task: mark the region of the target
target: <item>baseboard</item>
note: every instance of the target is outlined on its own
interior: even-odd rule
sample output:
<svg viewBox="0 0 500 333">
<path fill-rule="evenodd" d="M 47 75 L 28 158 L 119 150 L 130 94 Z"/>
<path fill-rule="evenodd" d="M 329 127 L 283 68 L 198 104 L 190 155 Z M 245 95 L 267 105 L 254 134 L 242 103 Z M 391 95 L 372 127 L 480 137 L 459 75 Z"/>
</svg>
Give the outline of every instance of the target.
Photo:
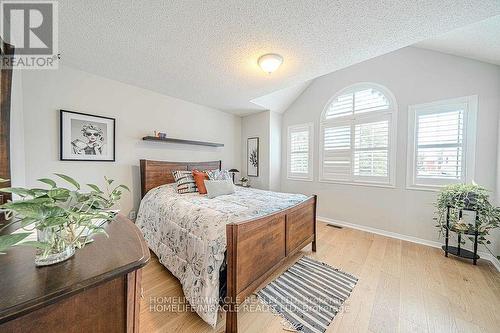
<svg viewBox="0 0 500 333">
<path fill-rule="evenodd" d="M 500 272 L 500 261 L 493 255 L 491 253 L 481 252 L 482 253 L 478 253 L 482 259 L 489 260 L 496 269 Z"/>
<path fill-rule="evenodd" d="M 325 217 L 317 216 L 317 220 L 325 222 L 329 224 L 355 229 L 388 237 L 411 242 L 428 246 L 437 248 L 441 248 L 442 243 L 428 240 L 406 235 L 401 234 L 367 226 L 361 225 L 356 224 L 344 221 L 327 218 Z M 500 261 L 494 256 L 490 253 L 486 252 L 478 252 L 478 255 L 483 259 L 490 261 L 496 269 L 500 272 Z"/>
</svg>

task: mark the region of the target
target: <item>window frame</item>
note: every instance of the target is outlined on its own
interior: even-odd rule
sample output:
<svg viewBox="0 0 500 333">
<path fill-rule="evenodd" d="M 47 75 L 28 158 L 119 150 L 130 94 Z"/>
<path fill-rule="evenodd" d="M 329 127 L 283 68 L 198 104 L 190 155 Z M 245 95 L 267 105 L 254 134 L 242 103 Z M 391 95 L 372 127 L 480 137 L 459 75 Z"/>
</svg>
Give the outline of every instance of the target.
<svg viewBox="0 0 500 333">
<path fill-rule="evenodd" d="M 406 183 L 406 188 L 412 190 L 438 191 L 444 186 L 457 183 L 468 183 L 472 182 L 475 172 L 475 156 L 477 129 L 477 121 L 478 99 L 477 95 L 467 96 L 435 101 L 427 103 L 410 105 L 408 107 L 408 133 Z M 457 108 L 457 106 L 464 108 L 462 142 L 462 159 L 461 178 L 457 180 L 443 179 L 432 179 L 428 177 L 416 177 L 417 171 L 416 165 L 418 130 L 417 118 L 419 115 L 445 113 Z"/>
<path fill-rule="evenodd" d="M 292 125 L 288 126 L 287 131 L 287 179 L 291 180 L 300 181 L 313 181 L 314 173 L 313 153 L 314 135 L 314 122 L 305 123 Z M 307 175 L 303 176 L 301 174 L 293 173 L 291 171 L 291 133 L 297 131 L 304 130 L 306 128 L 309 134 L 308 149 L 308 171 Z"/>
<path fill-rule="evenodd" d="M 397 142 L 397 120 L 398 106 L 395 97 L 389 89 L 379 84 L 370 82 L 361 82 L 345 87 L 333 95 L 326 104 L 320 118 L 319 141 L 319 182 L 328 183 L 367 186 L 391 188 L 395 188 L 396 184 L 396 164 Z M 358 176 L 354 175 L 355 136 L 355 128 L 357 124 L 380 121 L 384 120 L 386 117 L 389 123 L 388 126 L 389 131 L 388 144 L 388 162 L 387 176 L 382 179 L 377 176 Z M 351 125 L 351 171 L 348 179 L 344 180 L 338 179 L 328 179 L 323 176 L 324 156 L 324 129 L 329 125 L 341 126 Z M 332 104 L 339 96 L 370 88 L 376 90 L 383 94 L 389 100 L 389 108 L 386 110 L 347 115 L 326 119 L 326 113 Z"/>
</svg>

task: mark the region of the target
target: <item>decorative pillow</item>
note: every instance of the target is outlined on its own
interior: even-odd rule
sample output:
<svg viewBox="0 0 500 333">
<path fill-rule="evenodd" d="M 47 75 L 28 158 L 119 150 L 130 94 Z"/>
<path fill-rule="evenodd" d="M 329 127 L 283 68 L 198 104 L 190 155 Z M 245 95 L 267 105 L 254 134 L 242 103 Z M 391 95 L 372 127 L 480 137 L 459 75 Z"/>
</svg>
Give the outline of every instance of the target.
<svg viewBox="0 0 500 333">
<path fill-rule="evenodd" d="M 208 170 L 206 172 L 210 180 L 232 180 L 232 179 L 228 171 L 229 170 Z"/>
<path fill-rule="evenodd" d="M 207 197 L 211 199 L 221 195 L 225 195 L 234 193 L 234 186 L 231 180 L 206 180 L 204 181 L 207 191 Z"/>
<path fill-rule="evenodd" d="M 204 172 L 197 170 L 193 170 L 192 173 L 193 176 L 197 187 L 200 194 L 206 194 L 207 192 L 204 182 L 204 180 L 208 180 L 209 179 L 208 175 Z"/>
<path fill-rule="evenodd" d="M 176 182 L 177 190 L 177 192 L 181 194 L 184 193 L 188 193 L 197 192 L 198 190 L 194 179 L 191 171 L 187 171 L 180 170 L 176 171 L 173 171 L 172 174 Z"/>
</svg>

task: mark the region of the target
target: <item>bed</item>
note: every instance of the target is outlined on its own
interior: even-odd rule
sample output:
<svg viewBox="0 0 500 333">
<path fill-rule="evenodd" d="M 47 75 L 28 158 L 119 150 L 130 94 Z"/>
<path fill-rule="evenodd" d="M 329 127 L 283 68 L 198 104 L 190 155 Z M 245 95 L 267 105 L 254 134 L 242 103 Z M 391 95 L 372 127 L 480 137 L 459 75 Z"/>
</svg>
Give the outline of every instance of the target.
<svg viewBox="0 0 500 333">
<path fill-rule="evenodd" d="M 286 258 L 312 243 L 312 250 L 316 252 L 316 196 L 309 197 L 299 194 L 289 194 L 235 187 L 235 193 L 211 199 L 197 193 L 177 194 L 172 174 L 173 170 L 212 170 L 221 168 L 221 161 L 187 163 L 140 160 L 142 199 L 136 222 L 142 231 L 151 250 L 156 253 L 160 261 L 181 282 L 186 298 L 200 317 L 212 326 L 216 325 L 220 296 L 221 281 L 228 282 L 224 299 L 226 314 L 226 332 L 237 332 L 237 307 L 284 262 Z"/>
</svg>

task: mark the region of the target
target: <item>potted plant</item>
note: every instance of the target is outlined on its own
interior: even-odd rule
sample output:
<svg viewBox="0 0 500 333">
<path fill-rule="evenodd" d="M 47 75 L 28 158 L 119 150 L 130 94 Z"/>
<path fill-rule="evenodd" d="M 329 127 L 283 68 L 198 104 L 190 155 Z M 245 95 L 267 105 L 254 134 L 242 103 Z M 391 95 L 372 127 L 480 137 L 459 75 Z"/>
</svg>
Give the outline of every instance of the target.
<svg viewBox="0 0 500 333">
<path fill-rule="evenodd" d="M 83 247 L 90 242 L 93 235 L 101 233 L 106 234 L 102 224 L 113 219 L 118 211 L 109 209 L 120 200 L 123 190 L 130 191 L 125 185 L 112 186 L 114 181 L 105 177 L 106 190 L 101 190 L 96 184 L 87 184 L 89 191 L 83 191 L 80 184 L 72 178 L 63 174 L 55 174 L 74 189 L 59 187 L 53 179 L 45 178 L 37 180 L 51 187 L 49 189 L 35 188 L 30 189 L 13 187 L 0 189 L 0 191 L 14 194 L 20 197 L 20 200 L 9 202 L 0 206 L 0 212 L 4 213 L 9 223 L 0 228 L 0 231 L 10 226 L 17 226 L 17 230 L 9 234 L 0 236 L 0 254 L 12 246 L 21 245 L 29 245 L 37 248 L 35 262 L 36 266 L 44 266 L 63 261 L 73 256 L 75 250 Z M 37 233 L 37 241 L 29 241 L 25 240 L 35 229 Z"/>
<path fill-rule="evenodd" d="M 242 186 L 244 187 L 248 187 L 248 185 L 249 179 L 246 177 L 242 177 L 240 180 Z"/>
<path fill-rule="evenodd" d="M 485 188 L 474 183 L 470 184 L 454 184 L 446 186 L 439 192 L 435 205 L 437 210 L 435 220 L 438 222 L 436 226 L 438 228 L 441 236 L 446 230 L 446 219 L 448 211 L 448 207 L 450 207 L 449 215 L 450 229 L 458 233 L 465 234 L 472 241 L 474 240 L 473 235 L 475 231 L 475 221 L 472 223 L 468 223 L 458 216 L 461 209 L 475 210 L 479 216 L 478 227 L 478 244 L 484 245 L 491 254 L 491 251 L 488 246 L 491 242 L 488 238 L 491 231 L 500 226 L 500 208 L 492 205 L 489 200 L 489 193 Z M 463 239 L 462 243 L 466 243 Z M 500 255 L 496 257 L 500 259 Z"/>
</svg>

